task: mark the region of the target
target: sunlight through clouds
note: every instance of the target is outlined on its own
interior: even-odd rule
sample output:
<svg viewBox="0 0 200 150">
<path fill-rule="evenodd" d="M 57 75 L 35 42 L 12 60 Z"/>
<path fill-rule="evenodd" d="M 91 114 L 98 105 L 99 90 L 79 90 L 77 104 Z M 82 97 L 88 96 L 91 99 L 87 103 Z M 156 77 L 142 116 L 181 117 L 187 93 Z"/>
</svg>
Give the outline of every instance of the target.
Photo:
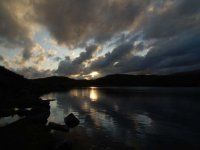
<svg viewBox="0 0 200 150">
<path fill-rule="evenodd" d="M 123 73 L 132 73 L 143 72 L 143 74 L 159 73 L 168 74 L 173 72 L 182 68 L 186 71 L 190 68 L 198 68 L 200 61 L 198 48 L 199 46 L 200 25 L 199 13 L 200 1 L 194 0 L 125 0 L 102 0 L 98 1 L 92 0 L 79 1 L 75 0 L 33 0 L 1 0 L 0 7 L 0 50 L 1 64 L 9 69 L 13 70 L 27 77 L 26 72 L 21 70 L 32 70 L 32 76 L 29 72 L 29 78 L 35 78 L 35 75 L 50 71 L 52 75 L 67 76 L 79 79 L 91 79 L 96 78 L 110 74 Z M 186 65 L 182 66 L 183 62 Z"/>
<path fill-rule="evenodd" d="M 99 74 L 98 72 L 94 71 L 95 72 L 91 72 L 90 75 L 92 78 L 96 78 Z"/>
</svg>

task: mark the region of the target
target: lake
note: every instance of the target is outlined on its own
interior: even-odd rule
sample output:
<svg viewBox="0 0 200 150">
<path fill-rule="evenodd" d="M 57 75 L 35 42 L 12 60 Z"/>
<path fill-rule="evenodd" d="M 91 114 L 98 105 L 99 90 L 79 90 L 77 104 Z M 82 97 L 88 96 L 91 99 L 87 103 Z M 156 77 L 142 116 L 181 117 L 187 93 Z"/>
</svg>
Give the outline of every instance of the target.
<svg viewBox="0 0 200 150">
<path fill-rule="evenodd" d="M 62 140 L 62 138 L 71 140 L 73 144 L 73 149 L 107 149 L 105 150 L 114 149 L 129 149 L 148 150 L 191 149 L 200 149 L 200 88 L 161 88 L 143 87 L 131 88 L 127 87 L 123 88 L 114 87 L 110 88 L 102 88 L 93 87 L 89 88 L 72 89 L 65 92 L 57 92 L 48 94 L 41 97 L 44 99 L 50 99 L 54 98 L 57 100 L 51 102 L 50 117 L 49 115 L 48 122 L 52 121 L 57 123 L 64 124 L 63 118 L 70 113 L 73 113 L 79 118 L 80 122 L 79 126 L 71 129 L 69 133 L 63 134 L 58 131 L 52 131 L 53 136 L 57 136 L 58 140 Z"/>
</svg>

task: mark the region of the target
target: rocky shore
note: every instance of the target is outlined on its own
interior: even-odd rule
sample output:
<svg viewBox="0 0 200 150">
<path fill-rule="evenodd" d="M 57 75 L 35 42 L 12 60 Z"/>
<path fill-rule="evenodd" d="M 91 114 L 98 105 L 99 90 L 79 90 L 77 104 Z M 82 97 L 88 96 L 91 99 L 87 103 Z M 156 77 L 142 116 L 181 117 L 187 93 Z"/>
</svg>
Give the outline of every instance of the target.
<svg viewBox="0 0 200 150">
<path fill-rule="evenodd" d="M 65 141 L 58 145 L 55 143 L 56 139 L 52 136 L 51 131 L 54 130 L 62 132 L 69 132 L 70 128 L 77 126 L 79 124 L 79 120 L 72 114 L 70 114 L 64 118 L 66 124 L 62 125 L 52 122 L 48 122 L 48 118 L 50 114 L 50 102 L 53 100 L 44 100 L 40 99 L 38 95 L 28 94 L 23 94 L 20 92 L 21 96 L 16 96 L 20 93 L 11 93 L 12 95 L 6 94 L 1 94 L 1 99 L 4 99 L 4 101 L 0 107 L 0 121 L 1 122 L 6 124 L 1 124 L 0 128 L 1 150 L 10 150 L 15 148 L 23 150 L 23 149 L 38 150 L 52 150 L 56 149 L 59 150 L 64 149 L 68 149 L 68 150 L 72 149 L 72 145 L 70 141 Z M 7 123 L 3 120 L 6 119 Z"/>
</svg>

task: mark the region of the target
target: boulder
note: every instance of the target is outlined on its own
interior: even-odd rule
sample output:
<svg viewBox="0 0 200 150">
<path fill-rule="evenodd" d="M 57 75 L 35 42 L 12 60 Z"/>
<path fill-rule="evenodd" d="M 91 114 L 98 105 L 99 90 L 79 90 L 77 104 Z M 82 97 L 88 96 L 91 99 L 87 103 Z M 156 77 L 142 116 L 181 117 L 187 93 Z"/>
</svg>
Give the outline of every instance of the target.
<svg viewBox="0 0 200 150">
<path fill-rule="evenodd" d="M 64 121 L 67 126 L 71 128 L 72 128 L 78 125 L 80 122 L 78 119 L 79 118 L 75 118 L 77 117 L 72 113 L 69 114 L 69 115 L 64 118 Z"/>
<path fill-rule="evenodd" d="M 68 132 L 69 131 L 69 127 L 65 125 L 61 125 L 53 122 L 49 122 L 48 125 L 49 128 L 52 129 L 61 131 Z"/>
</svg>

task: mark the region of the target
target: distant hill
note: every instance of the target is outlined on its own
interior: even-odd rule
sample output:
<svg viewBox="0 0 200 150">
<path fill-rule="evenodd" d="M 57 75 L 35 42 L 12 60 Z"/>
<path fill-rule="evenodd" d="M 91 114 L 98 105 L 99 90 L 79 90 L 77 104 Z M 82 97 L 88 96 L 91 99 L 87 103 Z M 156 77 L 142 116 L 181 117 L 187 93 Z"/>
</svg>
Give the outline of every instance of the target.
<svg viewBox="0 0 200 150">
<path fill-rule="evenodd" d="M 17 91 L 24 87 L 29 85 L 29 81 L 22 76 L 15 73 L 1 66 L 0 67 L 0 89 L 1 91 L 5 91 L 7 89 Z"/>
<path fill-rule="evenodd" d="M 17 74 L 9 70 L 2 66 L 0 66 L 0 75 L 1 81 L 2 79 L 15 81 L 20 80 L 20 81 L 23 80 L 27 80 L 22 76 Z"/>
<path fill-rule="evenodd" d="M 57 90 L 65 88 L 78 87 L 100 86 L 200 86 L 200 70 L 196 70 L 194 71 L 186 72 L 168 75 L 134 75 L 120 74 L 110 75 L 100 78 L 93 80 L 77 80 L 71 79 L 67 77 L 53 77 L 37 79 L 32 80 L 33 82 L 41 87 L 45 88 L 46 87 L 53 89 L 57 89 Z"/>
<path fill-rule="evenodd" d="M 89 87 L 93 85 L 93 81 L 91 80 L 77 80 L 66 77 L 60 76 L 54 76 L 50 77 L 44 78 L 33 79 L 29 80 L 31 84 L 35 91 L 38 91 L 40 93 L 52 91 L 57 91 L 62 90 L 60 91 L 66 90 L 71 88 L 84 87 Z"/>
<path fill-rule="evenodd" d="M 200 70 L 196 70 L 192 71 L 179 73 L 168 75 L 132 75 L 120 74 L 110 75 L 100 78 L 93 80 L 78 80 L 67 78 L 69 77 L 55 76 L 46 78 L 32 79 L 27 79 L 22 76 L 10 71 L 3 67 L 0 67 L 0 89 L 1 91 L 5 91 L 5 89 L 18 91 L 16 90 L 29 90 L 41 93 L 52 91 L 61 90 L 65 90 L 69 88 L 76 87 L 102 86 L 200 86 Z"/>
<path fill-rule="evenodd" d="M 190 75 L 195 76 L 199 76 L 200 74 L 200 70 L 191 70 L 193 71 L 181 72 L 180 72 L 172 74 L 173 75 L 179 75 L 184 76 L 182 75 L 187 75 L 192 76 Z"/>
<path fill-rule="evenodd" d="M 31 79 L 29 80 L 31 84 L 33 89 L 36 91 L 41 92 L 41 93 L 50 91 L 61 90 L 66 89 L 71 87 L 75 84 L 76 80 L 68 78 L 69 77 L 55 76 L 51 76 L 53 77 L 41 78 L 35 79 Z"/>
<path fill-rule="evenodd" d="M 94 80 L 94 82 L 93 83 L 98 86 L 200 86 L 200 77 L 199 79 L 200 73 L 194 74 L 196 73 L 188 73 L 184 72 L 183 74 L 179 73 L 180 74 L 166 75 L 128 75 L 122 74 L 110 75 Z"/>
</svg>

